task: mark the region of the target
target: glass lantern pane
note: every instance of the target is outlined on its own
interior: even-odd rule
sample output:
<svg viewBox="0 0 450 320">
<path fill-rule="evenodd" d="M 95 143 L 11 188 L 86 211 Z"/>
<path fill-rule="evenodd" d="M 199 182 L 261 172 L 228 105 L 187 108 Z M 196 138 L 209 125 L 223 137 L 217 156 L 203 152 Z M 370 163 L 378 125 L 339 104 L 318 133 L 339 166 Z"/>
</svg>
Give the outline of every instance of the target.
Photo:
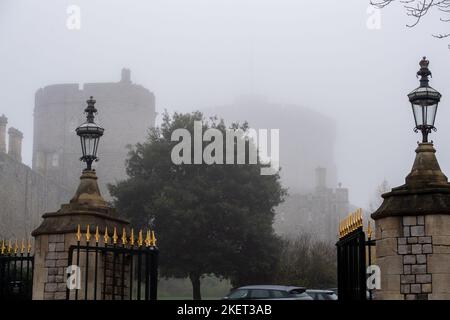
<svg viewBox="0 0 450 320">
<path fill-rule="evenodd" d="M 422 125 L 423 123 L 423 119 L 422 106 L 414 104 L 412 105 L 413 113 L 415 120 L 416 126 Z"/>
<path fill-rule="evenodd" d="M 429 125 L 434 126 L 435 119 L 437 110 L 437 104 L 433 104 L 435 105 L 431 105 L 427 107 L 426 106 L 427 111 L 426 124 Z"/>
</svg>

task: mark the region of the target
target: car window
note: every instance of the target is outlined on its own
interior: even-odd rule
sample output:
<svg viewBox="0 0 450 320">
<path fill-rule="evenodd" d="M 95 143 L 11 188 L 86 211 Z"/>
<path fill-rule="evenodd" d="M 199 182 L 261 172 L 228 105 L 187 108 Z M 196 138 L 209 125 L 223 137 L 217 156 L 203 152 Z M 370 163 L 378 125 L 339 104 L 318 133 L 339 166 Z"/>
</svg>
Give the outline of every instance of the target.
<svg viewBox="0 0 450 320">
<path fill-rule="evenodd" d="M 270 294 L 269 290 L 261 289 L 253 289 L 255 290 L 251 290 L 251 298 L 254 299 L 266 299 L 270 298 Z"/>
<path fill-rule="evenodd" d="M 230 294 L 228 296 L 229 299 L 244 299 L 249 298 L 249 290 L 241 289 L 237 290 L 236 290 Z"/>
<path fill-rule="evenodd" d="M 288 293 L 284 291 L 275 290 L 271 290 L 273 298 L 284 298 L 288 296 Z"/>
</svg>

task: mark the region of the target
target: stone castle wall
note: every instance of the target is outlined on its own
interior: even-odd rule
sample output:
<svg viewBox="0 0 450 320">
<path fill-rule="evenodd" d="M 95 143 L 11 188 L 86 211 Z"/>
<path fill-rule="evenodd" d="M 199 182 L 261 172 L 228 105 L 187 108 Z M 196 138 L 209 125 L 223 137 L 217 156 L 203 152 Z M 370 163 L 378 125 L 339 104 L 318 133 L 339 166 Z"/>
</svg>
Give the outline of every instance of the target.
<svg viewBox="0 0 450 320">
<path fill-rule="evenodd" d="M 38 226 L 41 221 L 41 217 L 44 212 L 54 211 L 58 209 L 61 203 L 68 202 L 72 195 L 67 189 L 61 187 L 54 182 L 35 172 L 25 165 L 5 153 L 0 152 L 0 239 L 11 238 L 30 238 L 31 231 Z"/>
</svg>

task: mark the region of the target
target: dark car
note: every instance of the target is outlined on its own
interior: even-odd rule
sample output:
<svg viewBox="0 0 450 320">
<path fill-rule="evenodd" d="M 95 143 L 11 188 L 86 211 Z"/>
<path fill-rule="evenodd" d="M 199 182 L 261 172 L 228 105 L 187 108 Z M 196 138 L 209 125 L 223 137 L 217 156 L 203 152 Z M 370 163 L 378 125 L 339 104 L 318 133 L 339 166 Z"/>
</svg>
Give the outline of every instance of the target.
<svg viewBox="0 0 450 320">
<path fill-rule="evenodd" d="M 224 299 L 231 300 L 260 300 L 264 299 L 269 300 L 313 300 L 309 295 L 305 293 L 305 288 L 301 287 L 291 286 L 269 285 L 254 285 L 250 286 L 246 286 L 240 287 L 231 291 Z"/>
<path fill-rule="evenodd" d="M 338 300 L 338 298 L 334 291 L 330 290 L 319 290 L 309 289 L 305 292 L 315 300 Z"/>
</svg>

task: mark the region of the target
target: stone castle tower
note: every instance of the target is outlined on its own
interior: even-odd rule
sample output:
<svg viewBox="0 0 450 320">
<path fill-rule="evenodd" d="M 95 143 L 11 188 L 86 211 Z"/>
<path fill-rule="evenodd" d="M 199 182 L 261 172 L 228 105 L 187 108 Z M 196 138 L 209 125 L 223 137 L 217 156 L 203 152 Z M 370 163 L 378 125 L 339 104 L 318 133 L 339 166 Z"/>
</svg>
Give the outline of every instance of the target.
<svg viewBox="0 0 450 320">
<path fill-rule="evenodd" d="M 81 169 L 81 164 L 79 160 L 81 153 L 79 138 L 74 134 L 76 127 L 84 121 L 83 109 L 89 96 L 95 96 L 99 111 L 98 122 L 105 130 L 105 134 L 102 138 L 99 149 L 99 157 L 102 165 L 97 168 L 97 173 L 101 180 L 100 188 L 105 198 L 109 199 L 106 184 L 126 178 L 125 163 L 128 151 L 127 146 L 142 142 L 146 139 L 149 128 L 155 125 L 155 95 L 143 86 L 132 83 L 130 69 L 122 69 L 120 82 L 102 83 L 87 83 L 81 87 L 77 84 L 59 84 L 47 86 L 38 90 L 35 96 L 33 157 L 33 169 L 63 186 L 74 192 L 79 181 L 79 173 Z"/>
</svg>

